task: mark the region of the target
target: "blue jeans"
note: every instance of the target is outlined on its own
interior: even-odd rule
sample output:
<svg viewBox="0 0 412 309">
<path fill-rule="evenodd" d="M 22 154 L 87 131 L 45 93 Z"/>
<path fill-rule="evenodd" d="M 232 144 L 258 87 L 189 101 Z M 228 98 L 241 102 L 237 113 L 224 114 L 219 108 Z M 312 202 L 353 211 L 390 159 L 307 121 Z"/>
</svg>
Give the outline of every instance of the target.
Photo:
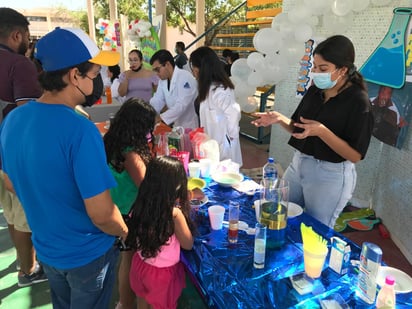
<svg viewBox="0 0 412 309">
<path fill-rule="evenodd" d="M 285 172 L 284 179 L 289 180 L 289 201 L 300 205 L 305 208 L 305 212 L 312 216 L 326 225 L 333 229 L 336 220 L 343 209 L 352 196 L 356 183 L 357 176 L 354 163 L 347 161 L 339 163 L 333 163 L 326 161 L 318 160 L 310 156 L 303 154 L 296 150 L 293 159 L 291 163 Z"/>
<path fill-rule="evenodd" d="M 51 290 L 51 296 L 54 309 L 75 309 L 79 308 L 90 309 L 94 308 L 99 309 L 106 309 L 109 305 L 115 280 L 115 269 L 119 255 L 119 251 L 117 247 L 113 246 L 102 256 L 83 266 L 67 270 L 57 269 L 46 264 L 42 263 L 48 278 Z"/>
</svg>

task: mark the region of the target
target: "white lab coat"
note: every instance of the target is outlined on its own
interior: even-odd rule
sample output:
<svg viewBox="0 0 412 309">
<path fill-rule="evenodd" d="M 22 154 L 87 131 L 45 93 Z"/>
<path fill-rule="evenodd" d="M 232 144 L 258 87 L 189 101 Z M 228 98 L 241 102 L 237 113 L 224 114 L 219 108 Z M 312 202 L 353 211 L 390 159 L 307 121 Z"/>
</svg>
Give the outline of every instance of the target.
<svg viewBox="0 0 412 309">
<path fill-rule="evenodd" d="M 230 159 L 242 166 L 242 157 L 239 138 L 239 123 L 241 116 L 240 106 L 235 100 L 234 90 L 229 88 L 224 89 L 222 86 L 211 85 L 207 99 L 200 103 L 200 125 L 205 128 L 205 133 L 213 139 L 217 141 L 219 145 L 220 155 L 220 160 Z"/>
<path fill-rule="evenodd" d="M 119 78 L 115 78 L 112 83 L 111 86 L 111 91 L 112 97 L 120 103 L 124 103 L 126 100 L 126 98 L 119 95 L 118 90 L 118 89 L 120 85 Z"/>
<path fill-rule="evenodd" d="M 150 103 L 158 113 L 167 105 L 167 110 L 159 115 L 165 123 L 169 125 L 174 122 L 174 126 L 181 126 L 185 128 L 196 128 L 199 126 L 198 122 L 198 118 L 195 111 L 194 102 L 198 95 L 197 82 L 191 73 L 175 66 L 173 74 L 170 83 L 170 88 L 168 91 L 167 80 L 160 80 L 158 86 L 157 90 L 153 97 L 151 98 Z"/>
</svg>

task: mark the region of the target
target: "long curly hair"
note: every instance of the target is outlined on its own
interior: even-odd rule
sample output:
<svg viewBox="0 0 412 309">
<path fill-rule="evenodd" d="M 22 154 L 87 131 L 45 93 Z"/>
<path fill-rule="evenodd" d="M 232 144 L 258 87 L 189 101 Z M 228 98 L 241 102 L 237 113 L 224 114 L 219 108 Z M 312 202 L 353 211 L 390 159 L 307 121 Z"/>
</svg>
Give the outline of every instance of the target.
<svg viewBox="0 0 412 309">
<path fill-rule="evenodd" d="M 130 98 L 123 104 L 116 114 L 110 125 L 108 132 L 104 136 L 104 141 L 108 165 L 111 164 L 119 173 L 124 170 L 125 153 L 128 151 L 135 151 L 142 159 L 146 166 L 152 158 L 152 155 L 147 138 L 148 133 L 151 137 L 154 128 L 156 112 L 152 106 L 141 99 L 134 98 Z"/>
<path fill-rule="evenodd" d="M 148 164 L 145 177 L 139 189 L 139 194 L 132 208 L 132 217 L 129 226 L 129 233 L 127 242 L 131 247 L 141 251 L 142 257 L 147 258 L 156 257 L 162 247 L 174 233 L 174 229 L 173 210 L 175 206 L 179 205 L 191 231 L 195 228 L 189 216 L 190 208 L 188 199 L 187 182 L 187 177 L 183 165 L 178 159 L 171 157 L 164 156 L 155 158 Z"/>
</svg>

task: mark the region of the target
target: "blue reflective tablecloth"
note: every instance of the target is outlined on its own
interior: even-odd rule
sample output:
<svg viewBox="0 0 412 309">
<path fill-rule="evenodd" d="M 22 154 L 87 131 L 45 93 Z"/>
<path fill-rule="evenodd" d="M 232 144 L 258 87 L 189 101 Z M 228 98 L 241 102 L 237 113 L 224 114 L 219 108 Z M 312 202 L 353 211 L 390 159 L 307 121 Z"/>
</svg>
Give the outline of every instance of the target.
<svg viewBox="0 0 412 309">
<path fill-rule="evenodd" d="M 303 261 L 302 242 L 300 231 L 301 221 L 312 228 L 328 240 L 333 236 L 339 236 L 351 245 L 351 260 L 359 260 L 360 249 L 357 245 L 305 213 L 297 217 L 288 219 L 286 242 L 282 248 L 277 250 L 267 248 L 265 266 L 263 270 L 258 270 L 253 267 L 254 236 L 240 230 L 237 244 L 230 244 L 227 239 L 228 227 L 218 231 L 211 230 L 206 208 L 216 204 L 223 205 L 227 210 L 229 201 L 234 200 L 240 203 L 240 220 L 247 222 L 249 226 L 254 227 L 256 220 L 253 201 L 259 198 L 257 194 L 250 196 L 230 188 L 223 188 L 208 179 L 208 186 L 203 190 L 210 201 L 198 210 L 192 212 L 192 217 L 197 225 L 197 234 L 193 250 L 187 251 L 183 250 L 182 259 L 190 275 L 209 307 L 220 308 L 321 308 L 320 300 L 339 294 L 346 301 L 350 308 L 375 308 L 375 305 L 369 305 L 359 299 L 355 295 L 357 275 L 357 266 L 351 266 L 348 273 L 342 276 L 338 275 L 328 267 L 328 255 L 321 277 L 316 280 L 314 289 L 310 294 L 300 295 L 293 287 L 289 277 L 304 271 Z M 410 308 L 412 304 L 412 293 L 397 294 L 397 308 Z M 225 211 L 225 220 L 228 220 L 228 211 Z"/>
</svg>

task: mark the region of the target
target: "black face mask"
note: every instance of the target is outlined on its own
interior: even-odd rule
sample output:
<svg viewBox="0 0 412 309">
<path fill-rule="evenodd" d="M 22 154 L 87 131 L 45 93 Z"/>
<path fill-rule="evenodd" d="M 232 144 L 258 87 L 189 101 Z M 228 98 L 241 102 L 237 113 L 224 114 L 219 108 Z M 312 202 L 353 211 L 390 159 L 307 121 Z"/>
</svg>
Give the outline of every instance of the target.
<svg viewBox="0 0 412 309">
<path fill-rule="evenodd" d="M 130 69 L 134 72 L 139 72 L 141 70 L 142 66 L 143 65 L 140 66 L 136 69 Z"/>
<path fill-rule="evenodd" d="M 91 95 L 89 95 L 85 96 L 86 101 L 82 104 L 81 105 L 86 107 L 87 106 L 91 106 L 97 102 L 101 97 L 103 93 L 104 84 L 102 79 L 101 74 L 98 74 L 96 78 L 93 79 L 93 90 Z"/>
</svg>

